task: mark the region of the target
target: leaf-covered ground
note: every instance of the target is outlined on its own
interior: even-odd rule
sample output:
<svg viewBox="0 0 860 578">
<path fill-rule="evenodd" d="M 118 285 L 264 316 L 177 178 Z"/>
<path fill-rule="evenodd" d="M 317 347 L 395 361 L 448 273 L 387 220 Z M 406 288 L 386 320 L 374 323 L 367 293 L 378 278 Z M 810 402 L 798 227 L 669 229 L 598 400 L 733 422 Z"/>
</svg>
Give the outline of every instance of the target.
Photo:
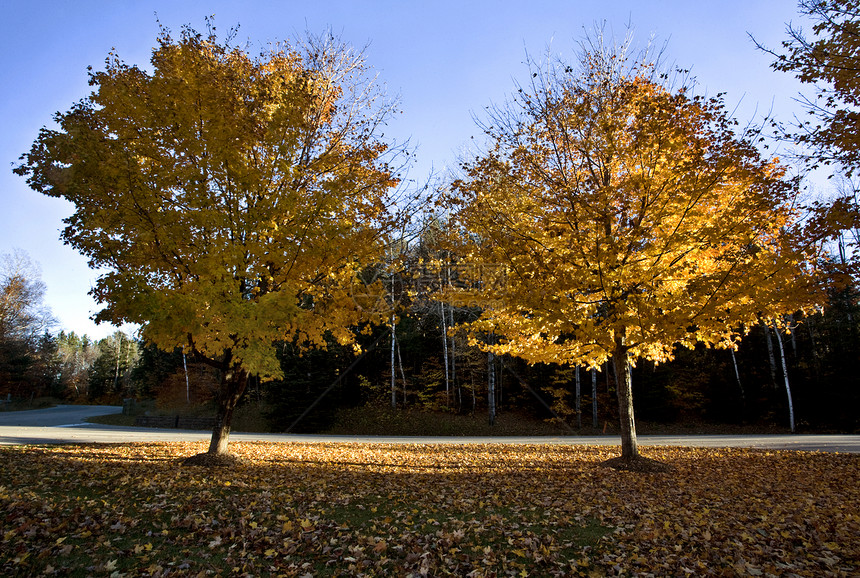
<svg viewBox="0 0 860 578">
<path fill-rule="evenodd" d="M 201 443 L 146 444 L 0 448 L 0 576 L 149 576 L 577 576 L 703 576 L 857 576 L 860 569 L 860 455 L 645 447 L 644 454 L 675 466 L 671 474 L 639 474 L 615 471 L 598 465 L 613 454 L 613 448 L 562 446 L 478 445 L 235 444 L 230 447 L 244 462 L 231 470 L 181 466 L 182 459 L 205 449 Z"/>
</svg>

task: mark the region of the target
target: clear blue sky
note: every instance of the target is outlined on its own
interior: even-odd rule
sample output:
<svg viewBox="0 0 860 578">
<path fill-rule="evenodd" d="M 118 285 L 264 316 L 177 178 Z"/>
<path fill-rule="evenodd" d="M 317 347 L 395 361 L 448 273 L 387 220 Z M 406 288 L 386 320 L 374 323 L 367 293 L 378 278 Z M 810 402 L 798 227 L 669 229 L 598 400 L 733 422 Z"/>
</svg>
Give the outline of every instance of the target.
<svg viewBox="0 0 860 578">
<path fill-rule="evenodd" d="M 86 66 L 100 69 L 112 47 L 126 62 L 147 66 L 159 27 L 155 19 L 176 32 L 184 23 L 205 31 L 204 16 L 213 15 L 220 35 L 239 23 L 238 40 L 250 42 L 252 47 L 301 35 L 306 30 L 317 34 L 329 28 L 356 47 L 370 43 L 365 55 L 391 93 L 400 97 L 401 116 L 387 133 L 418 146 L 417 163 L 409 176 L 421 181 L 433 166 L 439 171 L 453 164 L 472 136 L 480 137 L 472 119 L 488 104 L 501 102 L 512 91 L 514 79 L 525 78 L 524 54 L 540 55 L 550 44 L 554 53 L 571 56 L 584 31 L 603 21 L 621 37 L 628 22 L 633 25 L 637 45 L 645 44 L 651 35 L 668 42 L 667 59 L 694 72 L 704 93 L 726 92 L 730 109 L 739 103 L 737 117 L 744 122 L 773 109 L 784 121 L 800 108 L 793 100 L 801 87 L 791 76 L 769 70 L 770 57 L 756 50 L 746 33 L 777 48 L 789 21 L 801 22 L 794 0 L 521 0 L 345 1 L 266 0 L 157 1 L 115 0 L 0 0 L 5 27 L 0 39 L 0 159 L 5 167 L 0 172 L 0 254 L 20 247 L 41 266 L 47 301 L 62 328 L 100 338 L 116 329 L 88 320 L 98 307 L 87 294 L 96 277 L 83 258 L 58 240 L 63 218 L 72 213 L 68 203 L 32 192 L 11 170 L 18 157 L 28 150 L 40 127 L 89 93 Z"/>
</svg>

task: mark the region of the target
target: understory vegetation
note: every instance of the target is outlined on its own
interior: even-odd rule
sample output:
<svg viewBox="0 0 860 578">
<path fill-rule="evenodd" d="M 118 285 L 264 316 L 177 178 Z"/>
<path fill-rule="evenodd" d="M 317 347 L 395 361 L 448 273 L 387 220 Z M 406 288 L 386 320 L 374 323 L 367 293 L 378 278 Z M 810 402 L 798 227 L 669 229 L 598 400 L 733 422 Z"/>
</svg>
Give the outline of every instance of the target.
<svg viewBox="0 0 860 578">
<path fill-rule="evenodd" d="M 470 348 L 461 334 L 450 338 L 447 391 L 440 318 L 402 316 L 397 327 L 399 357 L 395 365 L 395 405 L 392 409 L 390 352 L 381 346 L 367 352 L 349 372 L 345 371 L 358 357 L 347 348 L 332 344 L 327 349 L 297 354 L 282 346 L 281 361 L 285 378 L 267 383 L 252 380 L 236 415 L 235 430 L 309 433 L 351 428 L 355 433 L 376 433 L 413 427 L 415 414 L 444 416 L 460 435 L 473 427 L 467 423 L 487 424 L 488 392 L 488 357 L 476 348 Z M 654 428 L 695 427 L 704 432 L 717 426 L 728 428 L 784 429 L 788 427 L 788 398 L 773 328 L 754 327 L 735 351 L 678 348 L 675 361 L 657 365 L 642 360 L 633 370 L 634 403 L 639 421 Z M 69 344 L 89 342 L 62 334 L 60 354 L 75 363 L 56 362 L 60 368 L 50 386 L 26 373 L 0 386 L 14 401 L 4 409 L 32 409 L 46 393 L 57 402 L 122 404 L 124 399 L 134 399 L 137 413 L 212 416 L 219 377 L 213 369 L 183 359 L 181 352 L 166 353 L 119 336 L 96 345 L 88 344 L 89 358 Z M 855 433 L 860 429 L 860 375 L 852 369 L 860 355 L 859 308 L 853 305 L 853 296 L 835 295 L 828 310 L 795 322 L 791 333 L 781 335 L 799 432 Z M 517 430 L 516 435 L 541 434 L 544 423 L 555 432 L 617 432 L 617 406 L 614 374 L 604 366 L 593 374 L 580 368 L 580 398 L 577 404 L 575 369 L 551 364 L 529 365 L 513 358 L 499 357 L 494 361 L 497 430 L 519 415 L 528 418 L 532 432 Z M 362 344 L 368 350 L 385 328 L 380 328 Z M 446 435 L 437 428 L 430 435 Z"/>
</svg>

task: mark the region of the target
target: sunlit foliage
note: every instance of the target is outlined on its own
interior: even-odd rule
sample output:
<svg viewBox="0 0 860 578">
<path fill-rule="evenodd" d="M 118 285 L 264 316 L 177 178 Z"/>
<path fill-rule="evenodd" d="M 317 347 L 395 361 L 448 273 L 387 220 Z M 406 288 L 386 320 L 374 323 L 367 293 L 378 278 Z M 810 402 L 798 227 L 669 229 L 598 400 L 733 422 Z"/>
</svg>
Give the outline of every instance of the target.
<svg viewBox="0 0 860 578">
<path fill-rule="evenodd" d="M 169 352 L 177 346 L 220 369 L 222 377 L 220 424 L 229 428 L 230 415 L 250 376 L 277 378 L 282 373 L 272 344 L 281 339 L 301 346 L 324 346 L 327 338 L 351 344 L 353 328 L 364 318 L 349 292 L 361 264 L 379 261 L 383 235 L 390 223 L 390 194 L 397 181 L 388 162 L 393 158 L 378 129 L 391 110 L 370 77 L 361 55 L 329 37 L 311 38 L 303 45 L 270 46 L 259 57 L 186 28 L 176 40 L 163 30 L 152 55 L 151 71 L 127 64 L 111 54 L 103 71 L 90 72 L 91 95 L 55 117 L 58 128 L 44 128 L 17 170 L 36 191 L 71 201 L 75 211 L 66 221 L 63 239 L 90 259 L 91 266 L 105 269 L 91 292 L 104 307 L 96 316 L 99 321 L 140 323 L 144 339 Z M 213 435 L 213 450 L 222 448 Z"/>
<path fill-rule="evenodd" d="M 685 85 L 675 89 L 645 55 L 635 59 L 622 47 L 607 46 L 600 38 L 585 46 L 579 64 L 532 65 L 532 83 L 521 86 L 509 104 L 492 109 L 484 127 L 490 142 L 490 150 L 464 165 L 464 176 L 453 186 L 465 262 L 476 264 L 504 264 L 509 269 L 506 283 L 476 288 L 486 306 L 480 319 L 470 326 L 475 341 L 482 342 L 490 331 L 498 336 L 496 345 L 483 345 L 499 354 L 512 354 L 534 362 L 555 362 L 596 366 L 611 358 L 617 374 L 625 457 L 636 454 L 628 364 L 642 358 L 661 363 L 672 358 L 675 346 L 733 347 L 742 331 L 759 320 L 806 307 L 821 299 L 811 275 L 819 246 L 804 236 L 796 203 L 796 187 L 777 158 L 763 158 L 749 135 L 725 111 L 721 98 L 696 96 Z"/>
</svg>

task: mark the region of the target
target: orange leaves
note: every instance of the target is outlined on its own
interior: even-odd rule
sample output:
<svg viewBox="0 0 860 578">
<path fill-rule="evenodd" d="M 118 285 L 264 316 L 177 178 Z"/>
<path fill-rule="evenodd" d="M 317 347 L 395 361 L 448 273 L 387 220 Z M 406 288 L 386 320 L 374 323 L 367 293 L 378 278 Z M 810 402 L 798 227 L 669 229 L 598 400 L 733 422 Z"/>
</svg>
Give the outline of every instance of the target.
<svg viewBox="0 0 860 578">
<path fill-rule="evenodd" d="M 633 360 L 642 357 L 659 362 L 671 358 L 675 345 L 722 344 L 764 310 L 771 315 L 801 309 L 823 298 L 809 283 L 817 258 L 815 244 L 795 233 L 798 220 L 793 203 L 796 187 L 784 177 L 784 165 L 760 155 L 748 136 L 737 132 L 719 97 L 705 100 L 659 84 L 650 65 L 607 47 L 613 55 L 585 53 L 580 63 L 561 74 L 541 71 L 519 100 L 493 110 L 484 130 L 493 143 L 492 151 L 465 165 L 465 177 L 452 185 L 458 209 L 454 219 L 465 231 L 461 253 L 468 262 L 505 264 L 510 270 L 500 305 L 485 309 L 480 320 L 468 327 L 475 336 L 492 329 L 501 337 L 505 351 L 534 363 L 599 364 L 620 348 Z"/>
<path fill-rule="evenodd" d="M 860 462 L 852 455 L 646 447 L 645 454 L 675 466 L 675 473 L 645 476 L 598 467 L 613 450 L 561 445 L 493 445 L 233 444 L 245 465 L 229 470 L 179 466 L 182 458 L 201 450 L 200 444 L 174 444 L 0 449 L 0 573 L 5 575 L 74 574 L 129 576 L 181 576 L 247 574 L 257 576 L 349 575 L 594 576 L 648 574 L 669 576 L 700 575 L 850 576 L 860 570 L 860 490 L 854 482 L 860 475 Z"/>
</svg>

